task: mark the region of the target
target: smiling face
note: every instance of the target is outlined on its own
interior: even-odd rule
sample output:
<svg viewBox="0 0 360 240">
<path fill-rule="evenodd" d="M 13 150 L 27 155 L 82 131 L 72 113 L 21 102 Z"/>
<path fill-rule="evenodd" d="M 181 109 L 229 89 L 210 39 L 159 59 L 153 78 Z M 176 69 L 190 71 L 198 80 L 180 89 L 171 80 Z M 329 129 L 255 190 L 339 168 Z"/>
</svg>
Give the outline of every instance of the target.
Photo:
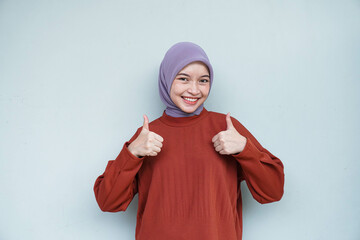
<svg viewBox="0 0 360 240">
<path fill-rule="evenodd" d="M 192 62 L 183 68 L 175 77 L 172 84 L 170 92 L 170 96 L 175 105 L 179 107 L 183 112 L 190 113 L 194 112 L 200 105 L 204 103 L 209 93 L 210 87 L 210 79 L 209 72 L 207 67 L 204 63 L 200 62 Z"/>
</svg>

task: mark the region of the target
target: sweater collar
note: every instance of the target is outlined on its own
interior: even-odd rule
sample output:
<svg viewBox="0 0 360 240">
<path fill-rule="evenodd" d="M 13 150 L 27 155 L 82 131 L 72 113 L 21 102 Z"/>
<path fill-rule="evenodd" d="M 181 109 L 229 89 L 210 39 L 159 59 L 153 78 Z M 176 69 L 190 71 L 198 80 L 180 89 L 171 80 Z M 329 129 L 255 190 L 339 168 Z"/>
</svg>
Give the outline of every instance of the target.
<svg viewBox="0 0 360 240">
<path fill-rule="evenodd" d="M 197 115 L 186 117 L 173 117 L 169 115 L 167 115 L 164 109 L 163 114 L 160 118 L 161 121 L 166 124 L 172 126 L 176 127 L 187 126 L 192 125 L 199 122 L 201 119 L 205 118 L 208 114 L 208 112 L 204 106 L 203 109 L 199 115 Z"/>
</svg>

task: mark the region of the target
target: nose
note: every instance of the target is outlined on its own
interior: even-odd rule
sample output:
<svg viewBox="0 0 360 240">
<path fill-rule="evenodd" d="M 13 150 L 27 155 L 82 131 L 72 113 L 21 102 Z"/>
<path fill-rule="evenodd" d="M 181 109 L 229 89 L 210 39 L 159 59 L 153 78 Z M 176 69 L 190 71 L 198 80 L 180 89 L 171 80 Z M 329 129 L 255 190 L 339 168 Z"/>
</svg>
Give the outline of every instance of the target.
<svg viewBox="0 0 360 240">
<path fill-rule="evenodd" d="M 191 81 L 191 84 L 188 89 L 188 92 L 194 95 L 196 95 L 200 93 L 199 87 L 196 81 Z"/>
</svg>

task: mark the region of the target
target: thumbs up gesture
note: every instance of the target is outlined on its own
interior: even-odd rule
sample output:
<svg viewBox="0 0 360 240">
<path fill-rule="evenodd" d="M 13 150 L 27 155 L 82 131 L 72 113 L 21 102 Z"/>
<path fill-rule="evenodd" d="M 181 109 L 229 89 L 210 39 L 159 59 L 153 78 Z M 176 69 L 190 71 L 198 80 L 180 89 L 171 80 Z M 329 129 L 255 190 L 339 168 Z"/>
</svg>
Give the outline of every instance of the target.
<svg viewBox="0 0 360 240">
<path fill-rule="evenodd" d="M 236 154 L 240 153 L 244 148 L 246 144 L 247 140 L 244 136 L 240 135 L 233 125 L 230 117 L 230 113 L 226 114 L 227 130 L 223 131 L 220 132 L 213 137 L 212 140 L 213 141 L 215 150 L 221 154 L 225 155 Z"/>
<path fill-rule="evenodd" d="M 163 139 L 161 136 L 149 130 L 149 121 L 146 115 L 144 113 L 143 118 L 144 116 L 144 121 L 142 129 L 140 133 L 136 139 L 128 146 L 129 151 L 134 155 L 138 157 L 147 156 L 155 156 L 161 151 Z"/>
</svg>

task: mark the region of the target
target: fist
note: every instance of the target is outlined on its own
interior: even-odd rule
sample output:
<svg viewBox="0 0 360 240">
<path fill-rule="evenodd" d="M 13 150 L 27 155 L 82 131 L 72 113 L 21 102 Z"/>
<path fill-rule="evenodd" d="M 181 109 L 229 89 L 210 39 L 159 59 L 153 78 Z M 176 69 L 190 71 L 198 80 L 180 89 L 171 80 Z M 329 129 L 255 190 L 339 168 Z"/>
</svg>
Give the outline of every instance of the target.
<svg viewBox="0 0 360 240">
<path fill-rule="evenodd" d="M 143 126 L 141 131 L 137 138 L 128 146 L 129 151 L 134 155 L 138 157 L 149 156 L 155 156 L 161 151 L 163 139 L 161 136 L 149 130 L 149 121 L 146 115 L 145 114 L 143 115 L 144 119 Z"/>
<path fill-rule="evenodd" d="M 247 140 L 246 137 L 245 137 L 238 133 L 238 132 L 233 125 L 230 117 L 230 113 L 226 114 L 227 130 L 223 131 L 220 132 L 213 137 L 212 140 L 215 150 L 221 154 L 225 155 L 236 154 L 240 153 L 244 148 L 246 144 Z"/>
</svg>

